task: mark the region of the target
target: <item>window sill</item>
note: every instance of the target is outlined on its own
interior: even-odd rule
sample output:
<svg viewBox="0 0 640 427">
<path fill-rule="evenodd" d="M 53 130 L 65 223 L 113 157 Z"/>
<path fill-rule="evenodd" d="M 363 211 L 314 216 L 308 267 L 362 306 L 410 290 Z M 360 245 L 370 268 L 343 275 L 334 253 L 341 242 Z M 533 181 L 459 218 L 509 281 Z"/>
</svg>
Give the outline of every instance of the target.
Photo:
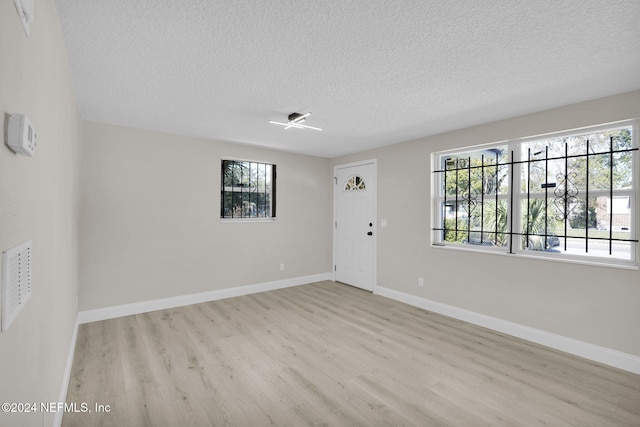
<svg viewBox="0 0 640 427">
<path fill-rule="evenodd" d="M 221 223 L 272 223 L 276 222 L 276 218 L 222 218 L 220 219 Z"/>
<path fill-rule="evenodd" d="M 494 255 L 505 256 L 527 259 L 574 264 L 611 268 L 630 270 L 640 270 L 640 266 L 635 261 L 613 260 L 595 257 L 592 259 L 577 259 L 566 255 L 558 256 L 558 254 L 546 255 L 543 252 L 539 253 L 528 253 L 524 252 L 510 253 L 506 252 L 502 249 L 494 248 L 496 249 L 484 248 L 480 249 L 475 247 L 456 246 L 441 244 L 431 244 L 432 248 Z"/>
</svg>

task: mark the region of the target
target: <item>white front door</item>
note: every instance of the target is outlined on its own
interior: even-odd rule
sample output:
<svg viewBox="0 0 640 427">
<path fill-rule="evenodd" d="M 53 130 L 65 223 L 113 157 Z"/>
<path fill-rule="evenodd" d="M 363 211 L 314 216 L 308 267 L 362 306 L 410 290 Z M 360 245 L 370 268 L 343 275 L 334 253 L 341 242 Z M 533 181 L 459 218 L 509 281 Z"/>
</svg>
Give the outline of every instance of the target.
<svg viewBox="0 0 640 427">
<path fill-rule="evenodd" d="M 335 268 L 335 280 L 373 292 L 374 282 L 376 231 L 376 162 L 373 160 L 356 164 L 336 166 L 334 170 L 335 182 L 334 195 L 335 217 L 334 252 Z"/>
</svg>

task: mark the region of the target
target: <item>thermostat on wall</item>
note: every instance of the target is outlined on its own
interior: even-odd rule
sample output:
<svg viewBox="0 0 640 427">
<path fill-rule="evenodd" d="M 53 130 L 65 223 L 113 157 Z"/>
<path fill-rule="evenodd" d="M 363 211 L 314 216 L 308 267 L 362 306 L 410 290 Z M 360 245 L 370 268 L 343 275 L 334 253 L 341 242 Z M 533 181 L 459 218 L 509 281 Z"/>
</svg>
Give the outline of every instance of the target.
<svg viewBox="0 0 640 427">
<path fill-rule="evenodd" d="M 31 122 L 26 115 L 20 114 L 13 114 L 9 116 L 8 125 L 7 144 L 15 153 L 33 157 L 36 145 L 36 133 Z"/>
</svg>

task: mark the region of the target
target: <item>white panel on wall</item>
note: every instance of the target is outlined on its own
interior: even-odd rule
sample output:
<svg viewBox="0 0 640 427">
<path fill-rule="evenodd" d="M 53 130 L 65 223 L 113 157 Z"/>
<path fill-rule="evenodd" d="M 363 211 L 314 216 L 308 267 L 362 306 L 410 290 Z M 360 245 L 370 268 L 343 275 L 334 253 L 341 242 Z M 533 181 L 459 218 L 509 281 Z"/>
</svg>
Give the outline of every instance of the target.
<svg viewBox="0 0 640 427">
<path fill-rule="evenodd" d="M 1 331 L 6 331 L 18 315 L 31 295 L 31 241 L 27 241 L 13 248 L 7 250 L 3 252 L 2 302 L 2 320 Z"/>
</svg>

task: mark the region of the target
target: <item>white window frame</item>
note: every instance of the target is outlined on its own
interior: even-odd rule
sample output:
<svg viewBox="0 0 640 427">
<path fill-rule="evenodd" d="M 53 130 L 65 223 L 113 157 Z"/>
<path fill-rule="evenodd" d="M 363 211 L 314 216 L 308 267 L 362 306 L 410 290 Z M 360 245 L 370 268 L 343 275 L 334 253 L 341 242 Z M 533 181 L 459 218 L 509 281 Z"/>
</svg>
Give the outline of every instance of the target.
<svg viewBox="0 0 640 427">
<path fill-rule="evenodd" d="M 586 254 L 553 253 L 523 249 L 520 244 L 523 213 L 521 208 L 523 200 L 527 201 L 527 192 L 520 191 L 522 182 L 521 150 L 525 143 L 548 139 L 574 136 L 626 127 L 632 127 L 632 148 L 638 150 L 640 134 L 640 120 L 634 119 L 551 133 L 436 152 L 432 153 L 432 206 L 431 213 L 432 223 L 431 244 L 436 248 L 479 252 L 556 261 L 632 269 L 638 269 L 640 253 L 637 242 L 630 242 L 630 258 L 604 257 Z M 507 191 L 498 195 L 498 200 L 506 200 L 509 212 L 506 230 L 510 240 L 506 247 L 488 246 L 443 241 L 443 211 L 442 206 L 444 202 L 443 173 L 438 171 L 442 168 L 442 158 L 462 153 L 491 149 L 506 146 L 508 151 L 508 175 L 509 183 Z M 614 198 L 621 196 L 630 198 L 630 239 L 638 239 L 637 219 L 640 214 L 640 187 L 638 151 L 632 151 L 632 172 L 633 180 L 631 189 L 613 189 Z M 609 196 L 609 190 L 589 190 L 589 197 L 600 195 Z"/>
</svg>

